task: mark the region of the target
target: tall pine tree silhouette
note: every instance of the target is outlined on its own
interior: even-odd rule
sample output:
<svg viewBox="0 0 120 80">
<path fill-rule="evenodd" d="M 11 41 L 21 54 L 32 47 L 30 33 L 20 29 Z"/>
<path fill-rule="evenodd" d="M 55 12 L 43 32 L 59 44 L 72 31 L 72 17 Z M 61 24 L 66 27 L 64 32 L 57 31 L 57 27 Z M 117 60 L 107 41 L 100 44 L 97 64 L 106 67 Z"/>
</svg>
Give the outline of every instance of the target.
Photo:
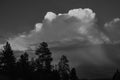
<svg viewBox="0 0 120 80">
<path fill-rule="evenodd" d="M 13 53 L 13 49 L 12 51 L 10 44 L 7 42 L 5 46 L 3 48 L 1 56 L 1 64 L 0 64 L 3 72 L 10 72 L 14 71 L 15 63 L 16 63 L 16 59 Z"/>
<path fill-rule="evenodd" d="M 36 68 L 35 58 L 34 60 L 33 56 L 30 61 L 30 68 L 31 72 L 35 72 Z"/>
<path fill-rule="evenodd" d="M 46 42 L 42 42 L 42 44 L 41 42 L 35 53 L 37 56 L 38 54 L 38 58 L 36 62 L 38 62 L 36 63 L 40 65 L 39 66 L 41 69 L 46 69 L 44 70 L 50 71 L 51 70 L 51 66 L 52 56 L 51 58 L 52 53 L 50 51 L 48 47 L 48 44 Z M 41 66 L 42 67 L 40 67 L 40 66 Z"/>
<path fill-rule="evenodd" d="M 16 74 L 17 73 L 19 77 L 24 78 L 30 78 L 28 76 L 30 75 L 32 71 L 31 72 L 31 68 L 29 60 L 29 56 L 27 52 L 25 52 L 25 53 L 21 55 L 17 63 L 17 68 L 16 72 L 17 70 Z"/>
<path fill-rule="evenodd" d="M 26 66 L 24 65 L 29 65 L 28 57 L 29 57 L 26 51 L 25 53 L 21 55 L 19 61 L 18 61 L 21 65 Z"/>
<path fill-rule="evenodd" d="M 77 74 L 76 73 L 76 69 L 74 68 L 72 68 L 70 72 L 70 80 L 78 80 Z"/>
<path fill-rule="evenodd" d="M 58 68 L 61 79 L 62 80 L 69 80 L 69 74 L 70 70 L 68 62 L 69 62 L 66 56 L 62 55 L 60 59 L 60 62 L 58 64 Z"/>
</svg>

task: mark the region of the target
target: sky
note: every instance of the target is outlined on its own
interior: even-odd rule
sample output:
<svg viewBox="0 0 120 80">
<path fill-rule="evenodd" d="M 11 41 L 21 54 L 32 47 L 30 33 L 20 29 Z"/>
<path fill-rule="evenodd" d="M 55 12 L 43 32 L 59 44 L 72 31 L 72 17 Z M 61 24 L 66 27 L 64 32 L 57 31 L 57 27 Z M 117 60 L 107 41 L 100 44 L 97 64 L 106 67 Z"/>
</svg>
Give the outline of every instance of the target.
<svg viewBox="0 0 120 80">
<path fill-rule="evenodd" d="M 43 19 L 45 14 L 49 11 L 51 11 L 57 14 L 60 13 L 65 13 L 71 9 L 80 8 L 89 8 L 93 10 L 97 15 L 98 20 L 99 18 L 99 23 L 102 25 L 101 23 L 104 23 L 109 21 L 112 20 L 112 19 L 120 16 L 119 14 L 120 14 L 119 6 L 120 2 L 119 0 L 113 1 L 115 0 L 103 0 L 105 1 L 97 0 L 91 0 L 93 1 L 87 0 L 33 0 L 35 1 L 31 0 L 0 0 L 0 37 L 0 42 L 2 43 L 4 42 L 3 38 L 7 38 L 11 36 L 13 36 L 17 34 L 25 32 L 29 32 L 30 30 L 34 29 L 35 24 L 39 22 L 42 22 Z"/>
<path fill-rule="evenodd" d="M 66 55 L 69 59 L 71 63 L 69 64 L 76 66 L 89 64 L 92 65 L 101 66 L 106 65 L 118 67 L 120 62 L 119 46 L 120 42 L 120 12 L 119 7 L 120 1 L 118 0 L 86 0 L 48 0 L 5 0 L 0 0 L 0 47 L 2 47 L 7 40 L 11 45 L 12 49 L 18 51 L 23 51 L 27 50 L 28 51 L 35 50 L 36 46 L 38 46 L 39 43 L 43 41 L 47 42 L 51 51 L 53 52 L 53 56 L 55 60 L 56 63 L 62 54 Z M 31 52 L 28 53 L 33 56 Z M 112 53 L 113 50 L 116 53 Z M 14 54 L 17 55 L 19 54 Z"/>
</svg>

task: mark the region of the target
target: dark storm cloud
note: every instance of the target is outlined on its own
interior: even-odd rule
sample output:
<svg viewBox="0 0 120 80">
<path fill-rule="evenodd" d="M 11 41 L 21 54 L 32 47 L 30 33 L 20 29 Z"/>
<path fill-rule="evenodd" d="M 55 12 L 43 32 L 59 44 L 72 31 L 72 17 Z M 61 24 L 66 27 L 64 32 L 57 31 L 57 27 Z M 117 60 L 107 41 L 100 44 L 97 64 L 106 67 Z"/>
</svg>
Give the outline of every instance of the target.
<svg viewBox="0 0 120 80">
<path fill-rule="evenodd" d="M 109 56 L 107 56 L 105 51 L 102 45 L 101 44 L 93 45 L 95 44 L 90 44 L 86 42 L 84 43 L 83 41 L 83 43 L 80 41 L 73 40 L 72 42 L 76 41 L 76 42 L 70 45 L 69 43 L 71 42 L 67 42 L 65 46 L 65 44 L 58 45 L 60 46 L 55 46 L 50 48 L 53 52 L 54 53 L 54 57 L 56 60 L 56 62 L 63 53 L 64 55 L 68 56 L 69 60 L 70 60 L 70 64 L 73 65 L 80 65 L 88 63 L 95 65 L 107 65 L 105 64 L 115 65 L 112 60 L 107 57 Z"/>
</svg>

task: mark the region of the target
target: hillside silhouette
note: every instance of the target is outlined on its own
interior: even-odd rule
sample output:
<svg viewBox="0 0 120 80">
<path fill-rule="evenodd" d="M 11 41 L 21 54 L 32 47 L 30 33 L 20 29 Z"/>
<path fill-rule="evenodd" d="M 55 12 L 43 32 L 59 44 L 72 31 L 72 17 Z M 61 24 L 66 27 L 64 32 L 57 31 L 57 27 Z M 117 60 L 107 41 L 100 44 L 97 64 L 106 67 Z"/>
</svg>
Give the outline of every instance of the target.
<svg viewBox="0 0 120 80">
<path fill-rule="evenodd" d="M 31 58 L 29 61 L 29 56 L 27 52 L 23 52 L 25 53 L 23 54 L 18 58 L 20 59 L 16 59 L 16 56 L 15 58 L 14 53 L 9 43 L 7 42 L 0 54 L 0 80 L 78 80 L 78 79 L 75 68 L 70 68 L 69 63 L 69 61 L 65 55 L 62 55 L 58 63 L 59 64 L 56 64 L 52 65 L 51 63 L 53 60 L 52 56 L 52 52 L 49 50 L 48 46 L 49 45 L 45 42 L 40 43 L 40 44 L 37 49 L 36 49 L 34 54 L 38 57 L 36 58 Z"/>
<path fill-rule="evenodd" d="M 79 79 L 77 75 L 76 70 L 73 66 L 73 68 L 70 67 L 69 62 L 69 61 L 65 55 L 62 55 L 58 63 L 56 64 L 51 64 L 53 60 L 52 55 L 52 53 L 48 47 L 48 44 L 45 42 L 40 43 L 38 47 L 36 49 L 34 54 L 38 57 L 29 59 L 29 53 L 25 52 L 17 60 L 16 57 L 13 55 L 15 54 L 11 47 L 9 43 L 7 42 L 0 54 L 0 80 L 90 80 L 88 79 Z M 116 70 L 115 74 L 114 74 L 112 79 L 93 79 L 96 80 L 120 80 L 120 74 L 119 70 Z"/>
</svg>

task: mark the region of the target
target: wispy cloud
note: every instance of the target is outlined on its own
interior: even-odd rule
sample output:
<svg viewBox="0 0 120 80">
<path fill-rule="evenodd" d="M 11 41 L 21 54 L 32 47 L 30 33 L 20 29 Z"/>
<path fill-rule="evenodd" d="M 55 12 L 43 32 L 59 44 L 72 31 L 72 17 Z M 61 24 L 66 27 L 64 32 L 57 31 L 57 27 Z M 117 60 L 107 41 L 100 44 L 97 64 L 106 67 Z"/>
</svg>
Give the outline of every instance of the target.
<svg viewBox="0 0 120 80">
<path fill-rule="evenodd" d="M 120 34 L 120 18 L 116 18 L 111 21 L 106 23 L 105 22 L 104 29 L 105 29 L 107 34 L 108 34 L 109 37 L 112 41 L 114 43 L 120 42 L 120 36 L 119 38 Z"/>
</svg>

